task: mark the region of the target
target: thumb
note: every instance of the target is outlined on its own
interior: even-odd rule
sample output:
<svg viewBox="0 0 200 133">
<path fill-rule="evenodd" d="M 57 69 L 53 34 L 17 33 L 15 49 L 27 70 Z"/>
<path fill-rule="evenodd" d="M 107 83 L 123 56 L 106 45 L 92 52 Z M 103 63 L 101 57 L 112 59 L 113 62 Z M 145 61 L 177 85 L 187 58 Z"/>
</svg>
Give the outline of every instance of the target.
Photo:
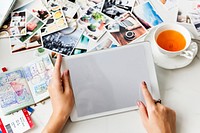
<svg viewBox="0 0 200 133">
<path fill-rule="evenodd" d="M 139 101 L 138 100 L 137 104 L 139 108 L 140 116 L 142 120 L 143 124 L 145 128 L 148 126 L 148 115 L 146 107 L 143 102 Z"/>
</svg>

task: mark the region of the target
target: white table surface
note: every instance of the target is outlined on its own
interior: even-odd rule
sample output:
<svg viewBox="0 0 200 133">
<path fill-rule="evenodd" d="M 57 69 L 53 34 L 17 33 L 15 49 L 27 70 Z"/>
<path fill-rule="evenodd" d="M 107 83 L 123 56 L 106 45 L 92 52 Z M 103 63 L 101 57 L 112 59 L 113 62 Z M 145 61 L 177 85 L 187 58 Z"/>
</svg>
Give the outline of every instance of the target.
<svg viewBox="0 0 200 133">
<path fill-rule="evenodd" d="M 199 122 L 200 124 L 200 108 L 199 104 L 200 98 L 200 51 L 197 55 L 192 63 L 188 66 L 184 68 L 173 70 L 167 70 L 156 66 L 156 70 L 159 84 L 162 101 L 163 104 L 175 110 L 177 114 L 177 133 L 198 133 L 200 130 Z M 133 111 L 129 112 L 119 114 L 103 117 L 85 121 L 73 123 L 69 122 L 66 125 L 63 132 L 70 133 L 145 133 L 145 130 L 142 125 L 138 111 Z M 10 50 L 9 41 L 6 39 L 0 39 L 0 68 L 6 66 L 10 70 L 21 66 L 26 63 L 30 62 L 35 57 L 33 52 L 28 52 L 21 54 L 10 55 Z M 41 103 L 34 107 L 35 111 L 32 115 L 32 118 L 35 124 L 34 128 L 28 131 L 28 132 L 32 133 L 41 132 L 41 131 L 47 123 L 52 111 L 50 100 L 49 99 L 45 101 L 45 104 L 41 104 Z M 173 21 L 175 17 L 172 15 L 176 9 L 170 11 L 171 18 L 170 22 L 174 22 Z M 167 10 L 160 9 L 159 11 L 166 15 Z"/>
</svg>

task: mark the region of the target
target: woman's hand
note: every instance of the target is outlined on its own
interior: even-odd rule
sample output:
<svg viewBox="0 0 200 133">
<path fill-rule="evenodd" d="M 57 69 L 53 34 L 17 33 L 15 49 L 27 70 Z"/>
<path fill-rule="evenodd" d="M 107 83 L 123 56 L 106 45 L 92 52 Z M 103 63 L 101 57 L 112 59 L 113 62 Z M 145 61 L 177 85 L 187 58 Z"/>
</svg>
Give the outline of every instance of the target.
<svg viewBox="0 0 200 133">
<path fill-rule="evenodd" d="M 64 71 L 62 75 L 61 76 L 60 67 L 61 69 L 62 56 L 59 54 L 56 61 L 52 79 L 48 87 L 48 89 L 50 96 L 51 101 L 53 110 L 53 112 L 50 119 L 48 123 L 44 129 L 43 132 L 61 132 L 65 124 L 68 119 L 73 107 L 74 103 L 74 99 L 72 90 L 70 85 L 69 76 L 69 72 L 68 70 Z"/>
<path fill-rule="evenodd" d="M 145 82 L 143 82 L 142 85 L 142 92 L 146 103 L 146 107 L 142 101 L 141 103 L 141 101 L 137 103 L 139 108 L 140 115 L 144 126 L 148 133 L 176 133 L 176 112 L 171 109 L 166 107 L 160 103 L 155 103 L 155 101 L 152 97 L 147 88 L 147 86 Z"/>
</svg>

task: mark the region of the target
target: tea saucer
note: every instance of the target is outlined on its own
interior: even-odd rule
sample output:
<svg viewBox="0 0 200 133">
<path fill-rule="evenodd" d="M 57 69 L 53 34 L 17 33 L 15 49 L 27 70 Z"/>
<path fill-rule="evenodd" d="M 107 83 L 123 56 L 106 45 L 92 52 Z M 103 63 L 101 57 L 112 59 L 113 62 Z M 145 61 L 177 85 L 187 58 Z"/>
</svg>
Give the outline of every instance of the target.
<svg viewBox="0 0 200 133">
<path fill-rule="evenodd" d="M 147 36 L 146 36 L 144 40 L 147 41 L 149 41 L 151 45 L 154 61 L 155 64 L 163 68 L 168 69 L 175 69 L 184 67 L 190 64 L 193 60 L 197 54 L 198 50 L 198 46 L 197 43 L 191 43 L 191 44 L 188 49 L 189 50 L 195 51 L 194 52 L 194 57 L 193 59 L 189 59 L 181 56 L 171 57 L 165 56 L 167 55 L 162 54 L 156 46 L 156 45 L 153 40 L 153 35 L 155 31 L 155 28 L 154 30 L 152 29 Z M 193 37 L 192 33 L 191 34 Z"/>
</svg>

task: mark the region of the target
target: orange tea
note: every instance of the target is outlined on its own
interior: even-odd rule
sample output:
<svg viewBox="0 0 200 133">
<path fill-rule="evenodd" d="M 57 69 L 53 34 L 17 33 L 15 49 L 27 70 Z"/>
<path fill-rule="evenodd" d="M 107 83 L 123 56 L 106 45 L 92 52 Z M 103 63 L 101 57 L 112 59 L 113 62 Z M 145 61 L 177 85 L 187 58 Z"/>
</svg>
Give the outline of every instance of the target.
<svg viewBox="0 0 200 133">
<path fill-rule="evenodd" d="M 168 30 L 161 32 L 158 36 L 156 42 L 157 40 L 157 44 L 162 48 L 168 51 L 173 51 L 171 52 L 179 51 L 185 48 L 186 44 L 186 41 L 183 35 L 180 33 L 174 30 Z"/>
</svg>

